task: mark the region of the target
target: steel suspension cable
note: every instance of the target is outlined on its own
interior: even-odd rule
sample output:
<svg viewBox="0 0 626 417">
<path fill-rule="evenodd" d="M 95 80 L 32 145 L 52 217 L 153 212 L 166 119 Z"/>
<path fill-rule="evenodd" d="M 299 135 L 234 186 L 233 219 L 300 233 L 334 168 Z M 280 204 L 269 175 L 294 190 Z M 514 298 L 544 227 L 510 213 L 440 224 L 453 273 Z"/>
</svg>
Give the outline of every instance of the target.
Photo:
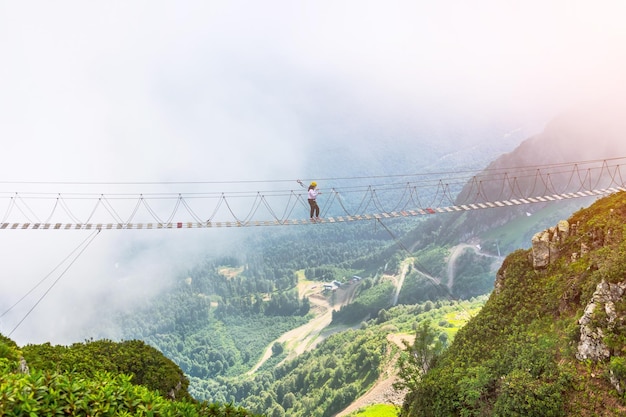
<svg viewBox="0 0 626 417">
<path fill-rule="evenodd" d="M 88 238 L 90 238 L 87 242 L 83 241 L 72 253 L 76 251 L 81 245 L 85 245 L 80 250 L 76 256 L 57 278 L 28 311 L 24 316 L 8 334 L 7 336 L 10 337 L 15 331 L 26 319 L 45 297 L 67 272 L 71 266 L 75 263 L 93 241 L 100 232 L 100 228 L 91 234 Z M 46 277 L 44 280 L 48 278 Z"/>
<path fill-rule="evenodd" d="M 187 211 L 192 217 L 196 222 L 202 222 L 202 220 L 192 209 L 185 199 L 182 198 L 182 196 L 181 196 L 181 200 L 183 205 Z"/>
<path fill-rule="evenodd" d="M 23 296 L 12 305 L 0 315 L 0 318 L 4 317 L 8 313 L 21 302 L 37 288 L 46 280 L 64 263 L 93 235 L 89 235 L 58 264 L 41 280 L 34 286 Z"/>
</svg>

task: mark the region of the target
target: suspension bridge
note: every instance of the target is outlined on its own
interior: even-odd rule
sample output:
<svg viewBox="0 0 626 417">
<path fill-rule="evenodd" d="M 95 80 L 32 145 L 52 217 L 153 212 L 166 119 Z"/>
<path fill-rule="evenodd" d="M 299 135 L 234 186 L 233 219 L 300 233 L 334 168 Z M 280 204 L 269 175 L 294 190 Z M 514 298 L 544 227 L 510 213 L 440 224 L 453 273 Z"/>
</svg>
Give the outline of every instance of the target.
<svg viewBox="0 0 626 417">
<path fill-rule="evenodd" d="M 314 223 L 307 216 L 309 209 L 306 192 L 296 179 L 264 181 L 112 183 L 77 182 L 0 182 L 0 230 L 61 230 L 176 229 L 303 225 L 315 223 L 338 223 L 421 216 L 554 202 L 587 197 L 598 197 L 626 190 L 623 177 L 625 157 L 557 164 L 485 169 L 479 172 L 461 171 L 362 177 L 315 179 L 321 186 L 321 219 Z M 91 192 L 95 187 L 105 187 L 116 191 L 102 193 Z M 24 191 L 17 192 L 1 191 L 9 187 L 22 187 Z M 127 191 L 138 187 L 156 191 L 143 192 Z M 63 192 L 49 191 L 55 187 L 63 188 Z M 178 187 L 186 190 L 175 192 L 168 191 Z M 228 191 L 215 191 L 216 186 Z M 265 191 L 254 190 L 261 185 Z"/>
<path fill-rule="evenodd" d="M 40 182 L 0 181 L 0 231 L 17 230 L 92 230 L 89 234 L 52 272 L 66 265 L 59 275 L 8 334 L 9 338 L 66 273 L 102 230 L 125 229 L 143 230 L 304 225 L 314 224 L 306 216 L 309 211 L 306 192 L 300 179 L 266 181 L 111 183 L 79 182 Z M 318 222 L 327 224 L 376 220 L 397 240 L 393 234 L 380 220 L 502 208 L 591 197 L 600 197 L 626 190 L 623 173 L 625 157 L 603 160 L 581 161 L 558 164 L 486 169 L 479 172 L 459 171 L 383 176 L 315 179 L 323 186 L 322 219 Z M 51 272 L 1 314 L 1 319 L 50 277 Z M 93 193 L 95 187 L 103 187 L 113 191 Z M 268 188 L 264 191 L 253 191 L 261 184 Z M 6 191 L 10 188 L 21 187 L 22 192 Z M 177 192 L 171 192 L 170 188 L 185 188 Z M 141 187 L 142 193 L 128 190 Z M 214 191 L 215 186 L 228 191 Z"/>
</svg>

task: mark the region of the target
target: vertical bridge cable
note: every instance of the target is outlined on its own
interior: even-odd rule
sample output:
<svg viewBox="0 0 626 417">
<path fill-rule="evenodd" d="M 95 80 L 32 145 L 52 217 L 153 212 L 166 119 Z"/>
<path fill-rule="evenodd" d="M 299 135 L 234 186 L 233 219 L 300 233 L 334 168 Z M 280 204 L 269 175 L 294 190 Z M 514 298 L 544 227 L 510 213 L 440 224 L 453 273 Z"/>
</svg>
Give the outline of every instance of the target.
<svg viewBox="0 0 626 417">
<path fill-rule="evenodd" d="M 297 202 L 297 197 L 296 195 L 294 203 L 291 203 L 292 199 L 294 199 L 294 192 L 295 191 L 291 190 L 289 196 L 289 198 L 285 206 L 281 219 L 281 221 L 284 221 L 289 218 L 289 217 L 293 211 Z"/>
<path fill-rule="evenodd" d="M 603 161 L 603 163 L 600 169 L 600 174 L 598 175 L 596 180 L 594 184 L 592 185 L 590 179 L 589 189 L 595 189 L 600 187 L 600 182 L 603 176 L 602 172 L 603 173 L 606 172 L 605 176 L 606 175 L 612 180 L 610 172 L 607 166 L 606 161 Z"/>
<path fill-rule="evenodd" d="M 379 198 L 377 194 L 375 189 L 373 189 L 372 192 L 372 200 L 374 204 L 374 205 L 379 211 L 384 213 L 386 211 Z"/>
<path fill-rule="evenodd" d="M 218 212 L 220 208 L 223 201 L 224 201 L 224 196 L 222 192 L 222 195 L 219 197 L 218 202 L 213 212 L 209 218 L 208 218 L 207 222 L 211 222 Z"/>
<path fill-rule="evenodd" d="M 17 200 L 21 201 L 27 211 L 31 213 L 31 214 L 36 220 L 36 221 L 40 222 L 39 218 L 38 217 L 30 207 L 18 193 L 16 193 L 16 202 L 18 201 Z M 25 217 L 28 218 L 28 215 L 16 204 L 16 206 Z"/>
<path fill-rule="evenodd" d="M 550 194 L 554 195 L 558 194 L 558 192 L 555 184 L 553 183 L 551 174 L 549 173 L 545 176 L 547 177 L 546 181 L 548 184 L 547 192 L 548 196 Z"/>
<path fill-rule="evenodd" d="M 59 200 L 60 199 L 56 198 L 54 205 L 48 217 L 46 218 L 45 223 L 49 223 L 53 217 L 59 202 Z"/>
<path fill-rule="evenodd" d="M 293 205 L 291 210 L 289 212 L 290 215 L 296 207 L 296 203 L 300 203 L 300 205 L 304 210 L 308 210 L 309 208 L 308 202 L 306 201 L 302 195 L 298 194 L 297 196 L 296 194 L 296 200 Z"/>
<path fill-rule="evenodd" d="M 79 224 L 82 222 L 70 211 L 69 207 L 59 192 L 58 196 L 58 200 L 61 206 L 65 212 L 75 223 Z"/>
<path fill-rule="evenodd" d="M 442 202 L 445 197 L 448 200 L 449 204 L 453 205 L 455 200 L 452 194 L 452 192 L 448 183 L 444 184 L 443 183 L 443 187 Z"/>
<path fill-rule="evenodd" d="M 14 197 L 10 197 L 10 200 L 7 209 L 3 218 L 1 222 L 3 223 L 6 222 L 10 215 L 15 203 Z"/>
<path fill-rule="evenodd" d="M 339 203 L 339 204 L 345 213 L 347 215 L 351 215 L 347 208 L 345 207 L 343 199 L 341 195 L 338 191 L 335 190 L 335 188 L 332 188 L 332 193 L 335 198 L 336 196 L 336 198 Z M 362 214 L 357 211 L 357 212 L 353 214 Z"/>
<path fill-rule="evenodd" d="M 306 207 L 305 203 L 302 201 L 302 197 L 291 190 L 289 194 L 289 197 L 284 209 L 282 215 L 279 220 L 280 224 L 284 224 L 289 218 L 298 203 L 301 202 L 303 207 Z M 278 218 L 271 207 L 268 202 L 265 201 L 264 195 L 262 198 L 262 202 L 267 209 L 270 214 L 274 216 L 274 218 Z M 259 222 L 254 224 L 260 224 Z"/>
<path fill-rule="evenodd" d="M 180 199 L 183 205 L 187 211 L 197 223 L 201 223 L 202 221 L 202 219 L 194 212 L 190 206 L 182 196 L 183 195 L 179 194 Z"/>
<path fill-rule="evenodd" d="M 413 186 L 412 190 L 411 191 L 411 201 L 413 204 L 413 206 L 419 208 L 426 207 L 421 200 L 416 186 Z M 423 196 L 424 199 L 427 196 Z"/>
<path fill-rule="evenodd" d="M 85 221 L 85 223 L 89 223 L 93 217 L 101 203 L 102 199 L 100 198 L 99 198 L 91 211 L 90 215 L 89 215 Z"/>
<path fill-rule="evenodd" d="M 549 181 L 550 177 L 548 172 L 547 177 L 548 178 L 544 178 L 544 176 L 539 169 L 538 171 L 537 169 L 538 175 L 538 176 L 541 180 L 543 187 L 544 193 L 546 194 L 550 194 L 551 192 L 551 182 Z"/>
<path fill-rule="evenodd" d="M 320 208 L 320 213 L 322 217 L 326 217 L 327 214 L 330 207 L 337 197 L 337 193 L 332 188 L 330 194 L 331 198 L 330 199 L 326 199 L 324 203 Z M 350 213 L 344 210 L 348 216 Z"/>
<path fill-rule="evenodd" d="M 103 205 L 107 211 L 112 217 L 116 223 L 120 224 L 124 222 L 123 221 L 121 217 L 117 212 L 112 205 L 104 195 L 105 194 L 101 194 L 99 199 L 103 200 Z"/>
<path fill-rule="evenodd" d="M 172 222 L 180 206 L 181 200 L 182 198 L 179 193 L 179 197 L 176 201 L 176 203 L 171 214 L 168 218 L 166 222 L 167 223 L 168 223 Z M 147 208 L 147 203 L 146 206 Z"/>
<path fill-rule="evenodd" d="M 453 204 L 454 199 L 449 197 L 449 188 L 448 184 L 443 183 L 443 180 L 439 180 L 437 188 L 437 193 L 433 198 L 433 202 L 430 206 L 436 207 L 441 206 L 446 199 L 447 199 L 450 204 Z"/>
<path fill-rule="evenodd" d="M 234 220 L 238 223 L 241 223 L 241 221 L 235 214 L 230 205 L 226 199 L 226 198 L 223 193 L 222 196 L 223 196 L 223 200 L 228 210 L 232 216 Z"/>
<path fill-rule="evenodd" d="M 117 224 L 121 227 L 125 224 L 126 226 L 132 222 L 132 220 L 138 211 L 143 202 L 143 196 L 141 193 L 136 203 L 134 208 L 128 219 Z M 149 207 L 147 210 L 150 211 Z"/>
<path fill-rule="evenodd" d="M 410 184 L 406 183 L 404 186 L 402 193 L 398 200 L 398 203 L 393 207 L 391 211 L 401 211 L 407 208 L 408 200 L 407 196 Z M 405 199 L 407 200 L 405 203 Z"/>
<path fill-rule="evenodd" d="M 591 181 L 590 176 L 589 178 L 590 173 L 589 169 L 585 170 L 585 174 L 581 177 L 581 171 L 577 168 L 576 173 L 579 182 L 579 186 L 577 192 L 578 192 L 585 189 L 585 184 L 588 178 L 590 183 L 591 183 Z"/>
<path fill-rule="evenodd" d="M 282 223 L 287 219 L 286 216 L 279 218 L 272 208 L 269 203 L 263 194 L 257 204 L 252 208 L 255 208 L 253 212 L 249 213 L 245 220 L 247 222 L 252 219 L 254 215 L 262 203 L 267 210 L 274 219 L 276 221 Z M 292 199 L 290 195 L 289 201 Z M 255 198 L 255 202 L 257 201 Z M 286 213 L 286 208 L 285 211 Z"/>
<path fill-rule="evenodd" d="M 614 174 L 611 175 L 611 183 L 609 186 L 609 187 L 616 183 L 619 184 L 624 184 L 625 181 L 624 180 L 621 175 L 621 172 L 620 167 L 618 164 L 615 168 L 615 170 Z M 619 177 L 619 179 L 617 182 L 614 178 Z M 608 172 L 608 168 L 607 166 L 607 170 Z"/>
<path fill-rule="evenodd" d="M 369 206 L 372 200 L 372 189 L 371 185 L 369 185 L 357 209 L 357 213 L 362 214 L 362 213 L 366 213 Z"/>
</svg>

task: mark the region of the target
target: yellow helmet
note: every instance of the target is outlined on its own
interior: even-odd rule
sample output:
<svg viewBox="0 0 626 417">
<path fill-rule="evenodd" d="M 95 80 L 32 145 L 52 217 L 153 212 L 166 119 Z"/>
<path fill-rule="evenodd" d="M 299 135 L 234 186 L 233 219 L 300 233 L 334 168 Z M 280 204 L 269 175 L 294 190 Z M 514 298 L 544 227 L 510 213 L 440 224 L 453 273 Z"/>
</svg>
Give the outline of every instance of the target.
<svg viewBox="0 0 626 417">
<path fill-rule="evenodd" d="M 318 186 L 317 185 L 317 184 L 314 180 L 310 185 L 314 187 Z"/>
</svg>

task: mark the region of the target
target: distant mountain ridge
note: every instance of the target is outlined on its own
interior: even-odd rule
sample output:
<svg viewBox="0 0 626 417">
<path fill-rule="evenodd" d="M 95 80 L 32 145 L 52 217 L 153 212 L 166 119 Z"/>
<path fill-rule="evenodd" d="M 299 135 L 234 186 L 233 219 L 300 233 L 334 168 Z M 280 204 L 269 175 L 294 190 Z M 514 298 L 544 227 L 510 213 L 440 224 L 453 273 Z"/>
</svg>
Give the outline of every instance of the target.
<svg viewBox="0 0 626 417">
<path fill-rule="evenodd" d="M 521 192 L 531 196 L 539 196 L 553 193 L 528 173 L 535 167 L 595 160 L 607 160 L 626 156 L 626 107 L 608 104 L 604 107 L 584 108 L 574 109 L 556 118 L 546 126 L 543 132 L 525 140 L 511 152 L 502 155 L 489 164 L 477 177 L 488 177 L 490 172 L 505 172 L 509 179 L 515 179 L 515 184 Z M 517 218 L 540 211 L 545 208 L 546 204 L 535 204 L 518 207 L 471 211 L 454 216 L 445 223 L 449 230 L 447 236 L 450 241 L 457 239 L 466 240 L 480 236 L 489 230 L 506 224 Z M 486 180 L 481 186 L 481 197 L 488 201 L 503 200 L 502 182 L 494 181 L 492 185 Z M 467 201 L 472 193 L 476 193 L 475 184 L 467 183 L 456 198 L 456 204 L 462 204 Z M 594 198 L 575 200 L 570 204 L 564 203 L 562 212 L 567 213 L 591 203 Z M 549 178 L 555 186 L 565 188 L 570 172 L 559 174 L 554 174 Z M 610 183 L 610 179 L 606 179 L 594 185 L 599 188 Z M 579 191 L 574 189 L 567 192 Z M 539 227 L 546 227 L 545 223 Z"/>
</svg>

